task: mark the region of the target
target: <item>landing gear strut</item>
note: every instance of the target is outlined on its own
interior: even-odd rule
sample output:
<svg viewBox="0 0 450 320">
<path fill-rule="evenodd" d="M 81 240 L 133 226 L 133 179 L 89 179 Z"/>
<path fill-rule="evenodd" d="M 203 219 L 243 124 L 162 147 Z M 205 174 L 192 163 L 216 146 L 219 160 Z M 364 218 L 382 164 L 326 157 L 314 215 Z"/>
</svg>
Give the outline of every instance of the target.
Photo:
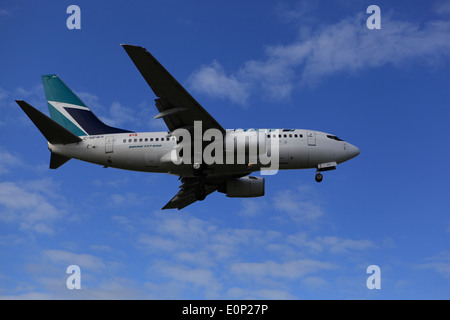
<svg viewBox="0 0 450 320">
<path fill-rule="evenodd" d="M 323 179 L 323 175 L 319 172 L 317 172 L 315 176 L 315 178 L 316 182 L 320 183 Z"/>
<path fill-rule="evenodd" d="M 330 162 L 326 163 L 318 164 L 315 178 L 316 182 L 320 183 L 323 179 L 323 175 L 319 172 L 334 170 L 336 169 L 337 163 L 335 162 Z"/>
<path fill-rule="evenodd" d="M 197 200 L 201 201 L 205 199 L 207 195 L 206 193 L 205 186 L 205 175 L 202 170 L 206 167 L 202 164 L 198 163 L 194 163 L 192 167 L 193 172 L 194 176 L 198 177 L 199 179 L 199 184 L 195 189 L 194 193 Z"/>
<path fill-rule="evenodd" d="M 200 185 L 196 187 L 195 192 L 195 196 L 197 200 L 201 201 L 205 199 L 206 197 L 206 191 L 204 187 Z"/>
<path fill-rule="evenodd" d="M 192 166 L 192 171 L 194 176 L 202 176 L 203 174 L 204 165 L 201 163 L 194 163 Z"/>
</svg>

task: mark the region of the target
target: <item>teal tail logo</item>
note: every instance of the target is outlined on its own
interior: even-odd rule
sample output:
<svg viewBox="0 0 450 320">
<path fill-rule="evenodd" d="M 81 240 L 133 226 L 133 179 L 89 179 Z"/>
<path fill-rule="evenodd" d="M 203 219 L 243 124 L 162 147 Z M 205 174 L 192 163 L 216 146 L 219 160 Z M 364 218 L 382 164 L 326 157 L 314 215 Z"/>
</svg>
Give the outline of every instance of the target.
<svg viewBox="0 0 450 320">
<path fill-rule="evenodd" d="M 126 133 L 131 131 L 111 127 L 103 123 L 84 103 L 57 75 L 43 75 L 42 78 L 48 106 L 51 118 L 56 122 L 77 136 L 96 135 L 119 133 Z"/>
</svg>

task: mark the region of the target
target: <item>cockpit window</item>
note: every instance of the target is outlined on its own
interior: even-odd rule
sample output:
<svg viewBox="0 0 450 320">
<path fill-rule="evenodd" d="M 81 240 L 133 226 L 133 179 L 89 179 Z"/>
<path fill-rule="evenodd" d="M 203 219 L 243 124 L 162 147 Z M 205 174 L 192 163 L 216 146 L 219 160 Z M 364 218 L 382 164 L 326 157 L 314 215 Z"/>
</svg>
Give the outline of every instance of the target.
<svg viewBox="0 0 450 320">
<path fill-rule="evenodd" d="M 344 141 L 336 136 L 331 135 L 327 135 L 328 138 L 338 141 Z"/>
</svg>

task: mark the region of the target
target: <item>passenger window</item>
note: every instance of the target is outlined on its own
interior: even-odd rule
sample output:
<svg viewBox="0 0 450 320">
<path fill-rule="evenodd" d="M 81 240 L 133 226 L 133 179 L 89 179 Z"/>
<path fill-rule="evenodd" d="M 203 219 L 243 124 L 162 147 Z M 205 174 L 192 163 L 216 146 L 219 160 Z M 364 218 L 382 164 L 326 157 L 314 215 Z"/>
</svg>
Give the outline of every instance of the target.
<svg viewBox="0 0 450 320">
<path fill-rule="evenodd" d="M 296 134 L 294 134 L 294 137 L 297 138 L 299 136 Z"/>
<path fill-rule="evenodd" d="M 292 138 L 292 134 L 289 134 L 289 138 Z"/>
<path fill-rule="evenodd" d="M 132 141 L 132 139 L 129 139 L 128 142 L 131 143 Z"/>
<path fill-rule="evenodd" d="M 150 138 L 150 141 L 153 141 L 153 138 Z"/>
<path fill-rule="evenodd" d="M 134 139 L 134 142 L 137 142 L 137 139 Z"/>
<path fill-rule="evenodd" d="M 159 141 L 159 138 L 155 138 L 155 141 Z"/>
<path fill-rule="evenodd" d="M 123 139 L 123 143 L 126 143 L 126 139 Z"/>
<path fill-rule="evenodd" d="M 148 142 L 148 138 L 144 138 L 146 139 L 143 141 Z"/>
<path fill-rule="evenodd" d="M 141 138 L 140 137 L 139 142 L 143 142 L 143 139 Z"/>
</svg>

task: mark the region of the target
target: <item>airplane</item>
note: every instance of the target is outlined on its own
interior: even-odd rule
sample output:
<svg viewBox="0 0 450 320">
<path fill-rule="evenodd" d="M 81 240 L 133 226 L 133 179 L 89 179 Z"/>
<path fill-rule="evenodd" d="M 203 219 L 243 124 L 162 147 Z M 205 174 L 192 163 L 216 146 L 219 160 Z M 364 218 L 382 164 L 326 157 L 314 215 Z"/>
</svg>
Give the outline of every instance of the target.
<svg viewBox="0 0 450 320">
<path fill-rule="evenodd" d="M 23 100 L 15 100 L 47 140 L 48 147 L 51 153 L 49 169 L 57 169 L 72 158 L 108 167 L 144 172 L 165 173 L 178 176 L 181 181 L 180 191 L 161 209 L 182 209 L 216 191 L 223 193 L 228 197 L 259 197 L 265 195 L 265 178 L 250 176 L 253 172 L 263 172 L 268 166 L 262 160 L 264 156 L 274 155 L 275 170 L 300 169 L 316 169 L 315 181 L 321 182 L 323 178 L 322 172 L 336 169 L 337 165 L 353 158 L 360 154 L 360 149 L 330 133 L 303 129 L 224 129 L 180 84 L 146 49 L 140 46 L 121 44 L 156 96 L 155 105 L 159 112 L 155 119 L 163 119 L 169 130 L 164 132 L 135 132 L 106 125 L 91 110 L 56 74 L 43 75 L 42 79 L 50 115 L 50 118 Z M 216 151 L 224 151 L 219 155 L 228 161 L 207 162 L 201 153 L 214 143 L 219 143 Z M 207 131 L 217 134 L 213 138 L 205 139 Z M 256 150 L 257 157 L 251 157 L 250 150 Z M 192 134 L 185 139 L 186 135 L 176 135 L 179 132 Z M 243 156 L 237 160 L 239 153 L 243 149 Z M 185 160 L 177 162 L 173 159 Z"/>
</svg>

